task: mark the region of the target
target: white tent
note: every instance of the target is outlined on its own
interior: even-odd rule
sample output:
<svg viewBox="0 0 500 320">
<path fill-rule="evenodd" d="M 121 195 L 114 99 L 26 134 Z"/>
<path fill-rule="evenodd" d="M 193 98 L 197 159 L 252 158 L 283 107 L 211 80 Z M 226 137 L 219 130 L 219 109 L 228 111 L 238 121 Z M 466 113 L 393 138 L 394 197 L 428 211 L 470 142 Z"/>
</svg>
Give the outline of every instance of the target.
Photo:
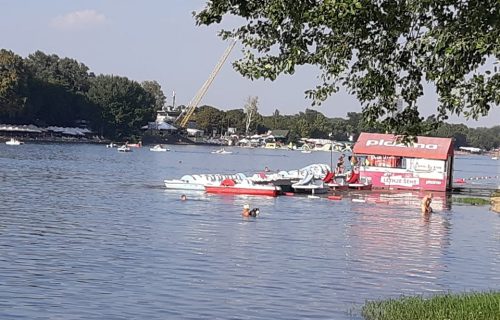
<svg viewBox="0 0 500 320">
<path fill-rule="evenodd" d="M 176 130 L 178 129 L 174 126 L 168 123 L 164 122 L 163 122 L 159 124 L 158 125 L 158 130 Z"/>
<path fill-rule="evenodd" d="M 156 123 L 158 122 L 152 122 L 147 125 L 140 127 L 143 129 L 147 129 L 166 130 L 170 130 L 174 131 L 178 129 L 174 126 L 168 123 L 164 122 Z"/>
</svg>

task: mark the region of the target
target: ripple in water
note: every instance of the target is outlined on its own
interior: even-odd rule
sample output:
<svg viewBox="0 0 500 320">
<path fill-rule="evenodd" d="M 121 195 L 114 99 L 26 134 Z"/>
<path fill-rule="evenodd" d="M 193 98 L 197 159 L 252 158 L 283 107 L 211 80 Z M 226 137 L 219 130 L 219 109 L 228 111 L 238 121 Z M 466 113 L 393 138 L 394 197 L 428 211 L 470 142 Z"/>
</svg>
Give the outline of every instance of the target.
<svg viewBox="0 0 500 320">
<path fill-rule="evenodd" d="M 352 202 L 348 196 L 341 201 L 295 197 L 268 198 L 220 196 L 194 192 L 188 194 L 188 201 L 179 201 L 179 193 L 162 189 L 162 180 L 190 173 L 217 172 L 257 172 L 266 166 L 275 169 L 292 169 L 319 162 L 329 163 L 329 153 L 304 154 L 285 151 L 253 150 L 240 149 L 228 158 L 210 154 L 211 148 L 174 146 L 168 154 L 149 153 L 146 148 L 134 150 L 131 154 L 119 154 L 115 150 L 93 145 L 26 144 L 17 149 L 0 146 L 0 289 L 0 319 L 157 319 L 174 318 L 191 319 L 214 318 L 263 319 L 360 319 L 359 311 L 365 300 L 452 291 L 499 289 L 499 216 L 488 211 L 486 207 L 449 206 L 444 199 L 436 200 L 437 211 L 427 220 L 419 215 L 419 198 L 412 194 L 352 194 L 354 198 L 364 197 L 366 203 Z M 239 213 L 245 202 L 261 209 L 261 217 L 244 221 Z M 463 172 L 491 168 L 460 160 L 455 165 Z"/>
</svg>

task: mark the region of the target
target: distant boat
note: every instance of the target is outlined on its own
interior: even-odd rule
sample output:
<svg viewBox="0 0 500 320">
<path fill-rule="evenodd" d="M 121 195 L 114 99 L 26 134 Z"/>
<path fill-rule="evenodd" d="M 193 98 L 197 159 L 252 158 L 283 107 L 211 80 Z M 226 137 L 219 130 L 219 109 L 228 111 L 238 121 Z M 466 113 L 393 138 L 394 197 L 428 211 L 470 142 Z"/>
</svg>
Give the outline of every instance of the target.
<svg viewBox="0 0 500 320">
<path fill-rule="evenodd" d="M 118 152 L 131 152 L 132 150 L 126 145 L 122 145 L 124 146 L 121 146 L 117 148 Z"/>
<path fill-rule="evenodd" d="M 134 144 L 129 143 L 125 144 L 129 147 L 133 147 L 138 148 L 142 147 L 142 142 L 138 142 L 140 143 L 132 143 Z"/>
<path fill-rule="evenodd" d="M 112 142 L 108 144 L 107 143 L 106 148 L 113 148 L 117 147 L 117 144 L 116 144 Z"/>
<path fill-rule="evenodd" d="M 497 160 L 500 158 L 498 156 L 494 156 L 493 158 L 492 156 L 492 160 Z"/>
<path fill-rule="evenodd" d="M 166 148 L 161 145 L 155 145 L 154 147 L 150 148 L 150 151 L 157 152 L 163 152 L 170 151 L 170 149 Z"/>
<path fill-rule="evenodd" d="M 227 151 L 223 148 L 221 149 L 212 151 L 211 153 L 214 154 L 232 154 L 232 152 L 231 151 Z"/>
<path fill-rule="evenodd" d="M 12 138 L 11 139 L 5 142 L 8 145 L 18 145 L 25 144 L 22 141 Z"/>
</svg>

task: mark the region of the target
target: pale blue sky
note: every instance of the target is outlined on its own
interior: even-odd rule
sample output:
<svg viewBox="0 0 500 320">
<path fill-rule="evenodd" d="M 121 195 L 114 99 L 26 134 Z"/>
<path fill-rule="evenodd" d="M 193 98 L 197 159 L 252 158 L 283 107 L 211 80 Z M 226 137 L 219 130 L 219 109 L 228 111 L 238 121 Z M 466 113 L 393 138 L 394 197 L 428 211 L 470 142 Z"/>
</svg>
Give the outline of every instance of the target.
<svg viewBox="0 0 500 320">
<path fill-rule="evenodd" d="M 9 49 L 24 57 L 37 50 L 75 59 L 85 64 L 96 74 L 104 73 L 125 76 L 136 81 L 157 80 L 171 103 L 172 90 L 176 91 L 176 104 L 187 104 L 206 80 L 228 44 L 215 35 L 220 27 L 196 27 L 191 12 L 201 10 L 205 4 L 204 0 L 47 0 L 0 0 L 0 48 Z M 269 116 L 276 108 L 283 114 L 293 114 L 310 107 L 311 101 L 305 98 L 304 91 L 316 85 L 316 69 L 312 67 L 302 67 L 292 76 L 282 76 L 274 82 L 264 81 L 251 81 L 236 73 L 227 61 L 201 103 L 215 106 L 225 110 L 243 107 L 247 96 L 259 96 L 259 113 Z M 317 110 L 330 117 L 345 117 L 347 112 L 361 110 L 359 101 L 345 93 L 339 93 L 328 100 Z M 470 126 L 492 126 L 500 123 L 500 108 L 496 107 L 488 116 L 476 122 L 454 117 L 452 121 L 456 123 L 465 123 Z M 422 100 L 421 113 L 425 116 L 435 113 L 436 97 L 430 86 L 426 86 L 426 93 Z M 237 46 L 230 56 L 228 61 L 233 61 L 241 56 L 241 49 Z"/>
</svg>

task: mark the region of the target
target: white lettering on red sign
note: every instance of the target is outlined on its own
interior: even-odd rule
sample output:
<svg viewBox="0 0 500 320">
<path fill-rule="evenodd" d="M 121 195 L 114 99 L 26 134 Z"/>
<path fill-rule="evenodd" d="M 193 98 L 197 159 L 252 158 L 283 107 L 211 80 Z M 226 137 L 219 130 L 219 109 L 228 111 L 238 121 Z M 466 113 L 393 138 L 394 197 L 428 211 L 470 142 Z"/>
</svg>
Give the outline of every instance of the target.
<svg viewBox="0 0 500 320">
<path fill-rule="evenodd" d="M 400 147 L 408 147 L 424 149 L 433 150 L 437 150 L 438 146 L 437 144 L 431 144 L 413 143 L 409 145 L 407 145 L 403 143 L 396 143 L 393 141 L 387 141 L 383 139 L 379 139 L 381 140 L 367 140 L 366 142 L 366 146 L 379 146 Z"/>
<path fill-rule="evenodd" d="M 419 185 L 419 178 L 398 176 L 382 176 L 380 180 L 382 184 L 389 186 L 394 185 L 402 186 L 411 187 Z"/>
<path fill-rule="evenodd" d="M 427 185 L 441 185 L 442 183 L 442 181 L 428 180 L 426 182 Z"/>
</svg>

